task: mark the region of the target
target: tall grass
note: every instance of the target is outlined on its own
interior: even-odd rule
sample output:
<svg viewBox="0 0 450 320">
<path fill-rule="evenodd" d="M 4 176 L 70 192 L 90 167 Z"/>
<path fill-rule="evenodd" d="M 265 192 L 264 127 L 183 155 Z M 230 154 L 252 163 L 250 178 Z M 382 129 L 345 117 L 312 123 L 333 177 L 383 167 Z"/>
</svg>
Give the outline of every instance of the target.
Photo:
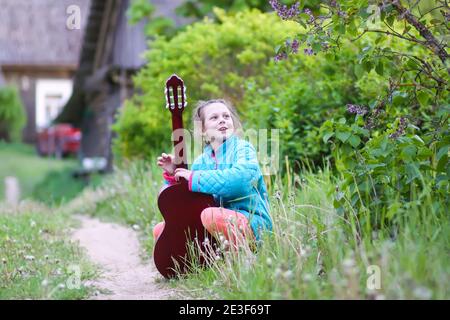
<svg viewBox="0 0 450 320">
<path fill-rule="evenodd" d="M 270 196 L 271 215 L 274 221 L 274 231 L 264 235 L 262 244 L 255 253 L 244 246 L 238 255 L 225 251 L 218 255 L 216 260 L 208 270 L 193 267 L 195 272 L 170 283 L 192 296 L 199 298 L 248 299 L 448 299 L 450 295 L 449 245 L 450 229 L 448 216 L 444 212 L 436 214 L 433 210 L 432 196 L 427 201 L 411 206 L 410 210 L 399 215 L 394 227 L 368 231 L 364 222 L 370 212 L 361 213 L 351 212 L 346 216 L 338 215 L 333 207 L 333 199 L 336 182 L 328 168 L 315 172 L 305 163 L 301 174 L 294 174 L 286 160 L 286 174 L 282 177 L 278 175 L 266 179 Z M 160 170 L 154 164 L 146 165 L 141 162 L 128 164 L 120 169 L 98 189 L 88 191 L 76 201 L 83 202 L 88 213 L 129 224 L 140 230 L 145 244 L 145 254 L 149 256 L 153 248 L 152 227 L 162 219 L 157 206 L 157 196 L 162 182 Z M 92 201 L 87 200 L 91 194 Z"/>
</svg>

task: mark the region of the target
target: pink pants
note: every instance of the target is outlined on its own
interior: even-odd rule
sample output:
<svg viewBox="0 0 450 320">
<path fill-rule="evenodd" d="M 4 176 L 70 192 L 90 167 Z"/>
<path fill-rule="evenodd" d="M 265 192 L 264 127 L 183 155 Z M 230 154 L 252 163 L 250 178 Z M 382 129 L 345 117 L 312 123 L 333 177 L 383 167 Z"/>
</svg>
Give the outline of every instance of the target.
<svg viewBox="0 0 450 320">
<path fill-rule="evenodd" d="M 204 209 L 201 213 L 201 221 L 206 230 L 214 236 L 218 236 L 222 235 L 230 242 L 235 245 L 239 245 L 244 239 L 248 239 L 248 237 L 254 237 L 250 226 L 247 217 L 241 213 L 221 207 L 211 207 Z M 153 229 L 153 235 L 155 240 L 158 238 L 163 230 L 165 223 L 160 221 Z"/>
</svg>

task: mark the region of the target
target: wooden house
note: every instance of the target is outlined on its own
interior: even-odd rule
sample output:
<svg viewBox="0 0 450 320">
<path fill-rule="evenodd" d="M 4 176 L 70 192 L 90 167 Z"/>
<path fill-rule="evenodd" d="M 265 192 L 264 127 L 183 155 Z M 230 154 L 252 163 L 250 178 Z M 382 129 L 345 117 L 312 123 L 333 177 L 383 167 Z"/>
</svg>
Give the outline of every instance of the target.
<svg viewBox="0 0 450 320">
<path fill-rule="evenodd" d="M 15 85 L 18 89 L 27 112 L 27 123 L 23 133 L 23 142 L 34 143 L 37 131 L 46 127 L 58 114 L 72 93 L 72 79 L 78 66 L 78 59 L 91 0 L 0 0 L 0 74 L 4 85 Z M 79 24 L 72 28 L 68 21 L 72 18 L 70 8 L 75 8 Z"/>
</svg>

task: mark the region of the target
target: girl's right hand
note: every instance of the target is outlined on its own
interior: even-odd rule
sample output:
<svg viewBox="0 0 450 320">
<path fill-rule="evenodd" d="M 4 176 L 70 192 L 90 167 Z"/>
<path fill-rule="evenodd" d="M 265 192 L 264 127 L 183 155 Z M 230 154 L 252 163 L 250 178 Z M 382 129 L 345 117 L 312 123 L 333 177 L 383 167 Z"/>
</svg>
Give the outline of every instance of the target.
<svg viewBox="0 0 450 320">
<path fill-rule="evenodd" d="M 162 153 L 160 157 L 157 158 L 157 165 L 170 174 L 173 175 L 176 168 L 175 164 L 174 163 L 174 156 L 170 154 Z"/>
</svg>

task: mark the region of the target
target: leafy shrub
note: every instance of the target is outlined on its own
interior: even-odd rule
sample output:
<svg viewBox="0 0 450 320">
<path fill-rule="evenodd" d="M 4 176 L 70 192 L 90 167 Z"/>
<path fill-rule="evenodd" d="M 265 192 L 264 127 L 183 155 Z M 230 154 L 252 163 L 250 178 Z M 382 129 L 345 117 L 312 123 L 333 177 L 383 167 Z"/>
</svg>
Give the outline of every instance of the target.
<svg viewBox="0 0 450 320">
<path fill-rule="evenodd" d="M 170 134 L 170 112 L 165 110 L 164 83 L 175 72 L 185 81 L 189 104 L 184 117 L 185 121 L 190 119 L 192 104 L 199 100 L 221 97 L 227 98 L 235 104 L 241 113 L 244 111 L 242 102 L 245 95 L 245 83 L 247 79 L 264 76 L 265 66 L 271 63 L 277 38 L 294 31 L 294 23 L 281 21 L 273 14 L 263 14 L 256 10 L 241 12 L 234 15 L 226 15 L 222 10 L 214 10 L 220 23 L 214 23 L 208 18 L 201 22 L 193 24 L 170 40 L 161 37 L 152 42 L 151 48 L 146 55 L 149 63 L 135 78 L 135 85 L 143 94 L 135 97 L 126 103 L 114 128 L 119 136 L 115 143 L 115 147 L 124 157 L 145 157 L 150 149 L 168 146 Z"/>
<path fill-rule="evenodd" d="M 292 40 L 281 45 L 277 51 L 277 60 L 284 60 L 304 46 L 308 53 L 344 56 L 343 50 L 349 42 L 358 43 L 361 49 L 350 64 L 354 66 L 356 97 L 347 101 L 347 110 L 357 116 L 353 119 L 340 113 L 323 124 L 321 131 L 324 142 L 331 141 L 334 148 L 333 159 L 343 178 L 336 191 L 334 204 L 338 211 L 346 213 L 349 217 L 358 216 L 363 227 L 370 231 L 373 226 L 378 227 L 407 216 L 408 210 L 426 200 L 432 203 L 432 214 L 443 213 L 448 205 L 448 145 L 448 57 L 446 44 L 440 40 L 446 33 L 446 17 L 437 1 L 431 1 L 418 5 L 396 1 L 385 1 L 382 6 L 374 6 L 370 2 L 350 0 L 344 3 L 333 1 L 325 4 L 316 13 L 302 6 L 286 9 L 274 0 L 274 8 L 282 18 L 299 22 L 299 32 Z"/>
<path fill-rule="evenodd" d="M 373 227 L 377 228 L 390 223 L 396 218 L 406 215 L 413 205 L 419 205 L 423 202 L 431 199 L 432 203 L 433 214 L 442 213 L 448 205 L 449 180 L 448 153 L 450 142 L 448 129 L 448 118 L 443 117 L 441 121 L 447 122 L 445 126 L 437 126 L 435 130 L 426 134 L 420 132 L 419 128 L 409 123 L 406 117 L 402 117 L 387 125 L 387 129 L 383 132 L 372 132 L 364 127 L 363 115 L 356 115 L 356 122 L 347 124 L 346 118 L 342 118 L 337 121 L 331 120 L 326 121 L 321 128 L 324 142 L 332 141 L 335 147 L 333 153 L 337 169 L 341 174 L 343 178 L 336 191 L 334 205 L 340 213 L 353 211 L 359 215 L 362 224 L 369 230 Z"/>
<path fill-rule="evenodd" d="M 0 140 L 4 140 L 8 142 L 16 142 L 20 141 L 21 137 L 21 132 L 26 123 L 26 115 L 23 104 L 21 100 L 18 92 L 15 88 L 11 87 L 0 88 Z"/>
</svg>

